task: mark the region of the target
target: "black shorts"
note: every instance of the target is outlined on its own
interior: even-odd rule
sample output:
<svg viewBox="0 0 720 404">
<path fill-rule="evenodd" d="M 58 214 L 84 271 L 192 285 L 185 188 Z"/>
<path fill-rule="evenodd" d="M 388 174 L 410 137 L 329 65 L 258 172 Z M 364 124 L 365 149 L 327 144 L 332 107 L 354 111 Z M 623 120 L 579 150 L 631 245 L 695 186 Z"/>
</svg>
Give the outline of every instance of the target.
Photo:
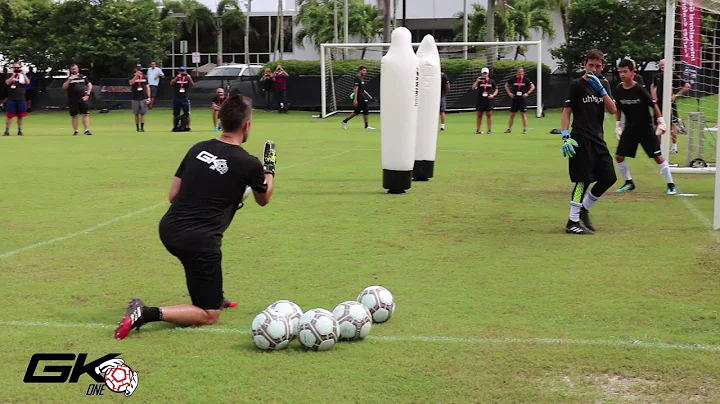
<svg viewBox="0 0 720 404">
<path fill-rule="evenodd" d="M 613 159 L 605 142 L 598 137 L 594 139 L 586 135 L 571 133 L 572 139 L 576 140 L 579 146 L 575 148 L 576 155 L 568 159 L 569 163 L 569 171 L 571 182 L 576 183 L 580 182 L 589 183 L 604 180 L 615 182 L 617 178 L 615 172 Z"/>
<path fill-rule="evenodd" d="M 638 145 L 641 145 L 646 153 L 651 159 L 661 155 L 661 151 L 660 144 L 657 137 L 653 132 L 651 128 L 639 129 L 628 128 L 624 131 L 617 148 L 616 155 L 626 157 L 635 158 Z"/>
<path fill-rule="evenodd" d="M 527 107 L 526 98 L 520 97 L 521 96 L 516 96 L 516 97 L 512 99 L 510 110 L 512 112 L 521 112 L 525 113 L 527 111 Z"/>
<path fill-rule="evenodd" d="M 362 112 L 363 115 L 369 115 L 369 101 L 362 98 L 360 98 L 353 112 L 355 115 L 359 115 Z"/>
<path fill-rule="evenodd" d="M 68 103 L 69 111 L 71 116 L 76 116 L 79 114 L 85 115 L 89 114 L 89 107 L 87 102 L 81 101 L 69 101 Z"/>
<path fill-rule="evenodd" d="M 220 249 L 209 251 L 192 251 L 180 248 L 165 245 L 166 249 L 180 260 L 183 265 L 185 270 L 186 282 L 190 297 L 193 305 L 205 310 L 220 310 L 223 299 L 222 260 L 222 254 Z"/>
<path fill-rule="evenodd" d="M 671 106 L 672 111 L 671 116 L 671 123 L 676 124 L 679 120 L 679 115 L 677 105 L 674 101 Z M 663 111 L 662 106 L 662 105 L 658 103 L 658 106 L 661 111 Z M 658 116 L 655 116 L 655 120 L 657 120 Z"/>
<path fill-rule="evenodd" d="M 486 98 L 484 99 L 479 99 L 476 104 L 476 111 L 480 112 L 484 112 L 493 111 L 493 102 Z"/>
</svg>

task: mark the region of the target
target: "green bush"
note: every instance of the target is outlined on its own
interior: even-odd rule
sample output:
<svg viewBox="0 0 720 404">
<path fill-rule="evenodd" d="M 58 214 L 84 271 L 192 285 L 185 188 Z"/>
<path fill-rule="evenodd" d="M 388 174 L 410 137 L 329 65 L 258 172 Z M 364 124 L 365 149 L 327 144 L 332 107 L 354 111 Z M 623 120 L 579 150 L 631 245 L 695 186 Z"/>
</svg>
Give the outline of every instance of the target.
<svg viewBox="0 0 720 404">
<path fill-rule="evenodd" d="M 274 71 L 277 64 L 281 64 L 286 71 L 292 76 L 312 75 L 316 76 L 321 74 L 321 64 L 319 60 L 312 61 L 298 60 L 285 60 L 277 62 L 271 62 L 265 65 Z M 444 74 L 453 75 L 464 73 L 471 70 L 476 71 L 486 66 L 485 61 L 480 59 L 441 59 L 442 67 Z M 523 67 L 528 75 L 534 75 L 536 70 L 536 62 L 523 60 L 500 60 L 495 62 L 492 74 L 495 77 L 503 77 L 514 74 L 517 68 Z M 355 60 L 337 60 L 333 61 L 332 66 L 334 75 L 355 74 L 360 66 L 365 66 L 372 71 L 377 71 L 380 67 L 380 60 Z M 543 70 L 549 74 L 551 69 L 547 66 L 543 64 Z"/>
</svg>

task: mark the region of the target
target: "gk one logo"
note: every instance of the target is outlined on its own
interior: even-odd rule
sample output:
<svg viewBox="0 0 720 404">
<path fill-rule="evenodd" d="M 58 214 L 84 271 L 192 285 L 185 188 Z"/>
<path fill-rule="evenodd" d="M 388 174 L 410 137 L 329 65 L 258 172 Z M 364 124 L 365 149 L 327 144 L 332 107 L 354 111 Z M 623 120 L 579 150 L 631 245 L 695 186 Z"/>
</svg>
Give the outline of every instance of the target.
<svg viewBox="0 0 720 404">
<path fill-rule="evenodd" d="M 196 158 L 201 161 L 210 164 L 210 169 L 216 171 L 221 174 L 227 173 L 229 169 L 227 163 L 226 159 L 218 159 L 217 156 L 205 151 L 201 151 Z"/>
</svg>

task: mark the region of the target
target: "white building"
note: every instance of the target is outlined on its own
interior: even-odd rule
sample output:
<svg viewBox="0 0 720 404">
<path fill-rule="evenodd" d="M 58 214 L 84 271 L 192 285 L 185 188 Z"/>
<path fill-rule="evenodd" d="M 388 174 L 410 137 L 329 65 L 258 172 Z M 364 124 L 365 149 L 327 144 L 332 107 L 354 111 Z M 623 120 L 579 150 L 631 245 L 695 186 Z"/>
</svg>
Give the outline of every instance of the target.
<svg viewBox="0 0 720 404">
<path fill-rule="evenodd" d="M 413 34 L 413 40 L 418 42 L 427 34 L 433 34 L 438 41 L 452 41 L 454 35 L 452 29 L 454 15 L 463 11 L 464 0 L 407 0 L 408 5 L 406 10 L 407 26 Z M 560 14 L 557 10 L 553 15 L 553 24 L 556 31 L 555 38 L 551 40 L 546 38 L 542 40 L 543 62 L 553 68 L 557 66 L 557 62 L 551 58 L 549 50 L 562 44 L 564 40 L 564 33 Z M 279 4 L 278 0 L 252 0 L 250 15 L 252 19 L 265 18 L 269 20 L 278 15 Z M 300 47 L 293 43 L 291 52 L 283 53 L 283 59 L 319 60 L 319 53 L 312 44 L 306 41 L 305 46 Z M 285 17 L 296 17 L 298 9 L 294 0 L 280 0 L 284 2 L 283 12 Z M 199 0 L 212 10 L 216 10 L 217 0 Z M 469 0 L 468 10 L 472 10 L 472 5 L 478 3 L 486 7 L 488 0 Z M 537 57 L 536 49 L 529 49 L 526 59 L 535 61 Z M 267 54 L 271 53 L 274 31 L 268 36 L 268 47 Z M 403 15 L 402 8 L 394 11 L 395 18 L 401 20 Z M 247 10 L 247 0 L 239 0 L 243 10 Z M 540 32 L 534 32 L 534 40 L 542 39 Z M 377 5 L 379 0 L 365 0 L 367 3 Z M 298 31 L 298 26 L 292 26 L 292 36 Z M 256 53 L 261 50 L 251 48 L 252 53 Z M 396 1 L 401 8 L 402 0 Z M 341 32 L 343 27 L 338 27 Z"/>
</svg>

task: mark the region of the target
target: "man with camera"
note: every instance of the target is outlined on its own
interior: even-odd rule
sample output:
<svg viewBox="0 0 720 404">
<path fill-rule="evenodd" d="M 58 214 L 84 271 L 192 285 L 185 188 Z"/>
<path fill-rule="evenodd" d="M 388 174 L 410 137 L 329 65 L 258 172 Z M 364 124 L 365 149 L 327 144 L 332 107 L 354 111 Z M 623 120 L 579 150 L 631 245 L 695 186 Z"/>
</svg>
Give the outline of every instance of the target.
<svg viewBox="0 0 720 404">
<path fill-rule="evenodd" d="M 178 125 L 178 119 L 180 119 L 180 112 L 182 111 L 186 120 L 185 131 L 190 131 L 190 124 L 191 120 L 190 113 L 190 100 L 188 97 L 188 92 L 190 88 L 194 86 L 194 82 L 191 76 L 187 72 L 185 66 L 180 66 L 178 75 L 169 82 L 174 88 L 173 115 L 173 131 L 177 131 Z"/>
<path fill-rule="evenodd" d="M 70 114 L 72 118 L 72 124 L 74 132 L 74 136 L 78 135 L 78 114 L 83 115 L 84 135 L 93 135 L 90 131 L 89 108 L 88 101 L 92 92 L 93 86 L 87 77 L 81 73 L 77 64 L 73 64 L 70 68 L 70 74 L 67 80 L 62 84 L 62 88 L 67 91 L 68 97 L 68 105 Z"/>
<path fill-rule="evenodd" d="M 27 106 L 25 97 L 26 93 L 25 87 L 30 83 L 29 79 L 24 73 L 20 64 L 16 62 L 13 65 L 13 72 L 6 78 L 5 83 L 7 86 L 7 116 L 4 136 L 9 136 L 9 133 L 13 118 L 17 118 L 17 126 L 18 130 L 17 135 L 22 137 L 22 122 L 24 117 L 27 116 Z"/>
<path fill-rule="evenodd" d="M 146 116 L 151 99 L 151 91 L 147 76 L 143 74 L 142 67 L 139 63 L 136 67 L 136 71 L 129 81 L 132 88 L 133 98 L 131 102 L 131 106 L 134 116 L 135 114 L 136 131 L 140 132 L 144 132 L 145 114 Z"/>
<path fill-rule="evenodd" d="M 288 109 L 287 94 L 288 84 L 288 80 L 289 74 L 285 71 L 281 65 L 277 65 L 275 72 L 273 76 L 275 85 L 276 93 L 276 99 L 279 104 L 279 113 L 287 113 Z"/>
</svg>

